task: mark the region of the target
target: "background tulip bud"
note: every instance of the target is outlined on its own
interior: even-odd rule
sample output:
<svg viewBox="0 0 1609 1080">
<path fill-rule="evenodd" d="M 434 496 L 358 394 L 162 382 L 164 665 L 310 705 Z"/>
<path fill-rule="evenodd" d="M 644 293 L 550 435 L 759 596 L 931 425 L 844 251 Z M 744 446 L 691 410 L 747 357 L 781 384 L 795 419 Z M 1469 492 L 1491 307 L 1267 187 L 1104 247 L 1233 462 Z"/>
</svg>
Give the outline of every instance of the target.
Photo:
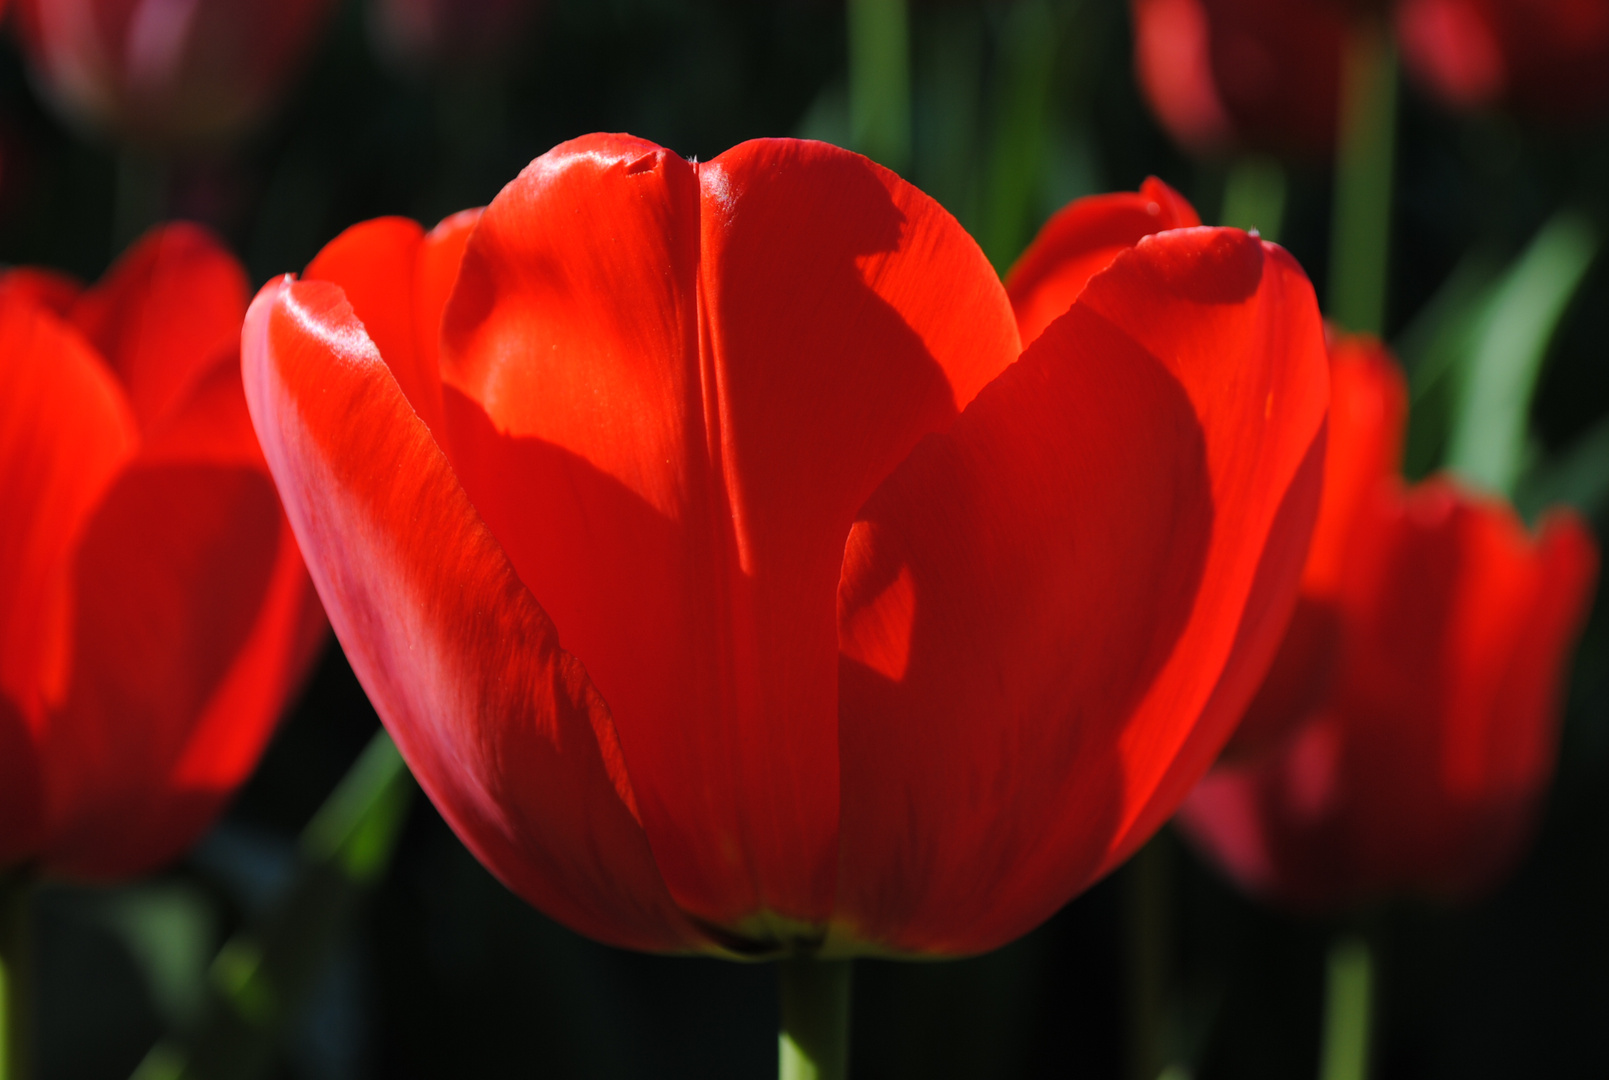
<svg viewBox="0 0 1609 1080">
<path fill-rule="evenodd" d="M 0 532 L 0 872 L 24 863 L 52 873 L 99 879 L 125 877 L 153 869 L 188 847 L 254 766 L 282 710 L 324 639 L 323 618 L 249 426 L 236 357 L 246 284 L 242 269 L 209 235 L 191 226 L 172 226 L 150 234 L 100 284 L 84 292 L 57 274 L 15 270 L 0 278 L 0 516 L 7 524 Z"/>
<path fill-rule="evenodd" d="M 1325 499 L 1304 579 L 1300 610 L 1269 679 L 1229 752 L 1187 800 L 1178 818 L 1187 836 L 1236 883 L 1254 894 L 1300 908 L 1332 909 L 1405 892 L 1444 900 L 1465 899 L 1494 883 L 1520 857 L 1553 772 L 1563 677 L 1591 595 L 1596 569 L 1596 544 L 1574 514 L 1552 515 L 1530 536 L 1509 507 L 1438 478 L 1408 489 L 1395 474 L 1403 419 L 1401 378 L 1378 345 L 1343 341 L 1337 348 Z"/>
<path fill-rule="evenodd" d="M 283 91 L 307 55 L 332 4 L 330 0 L 19 0 L 16 19 L 32 71 L 50 100 L 73 121 L 135 142 L 165 147 L 214 142 L 238 136 L 262 118 Z"/>
</svg>

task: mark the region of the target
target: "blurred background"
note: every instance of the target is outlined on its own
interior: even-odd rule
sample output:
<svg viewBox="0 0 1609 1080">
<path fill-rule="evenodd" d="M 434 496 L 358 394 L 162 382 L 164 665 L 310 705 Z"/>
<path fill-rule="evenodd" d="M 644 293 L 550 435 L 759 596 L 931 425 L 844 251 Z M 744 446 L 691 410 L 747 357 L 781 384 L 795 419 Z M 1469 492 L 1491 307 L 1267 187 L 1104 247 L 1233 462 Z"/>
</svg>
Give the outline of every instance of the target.
<svg viewBox="0 0 1609 1080">
<path fill-rule="evenodd" d="M 1206 221 L 1257 226 L 1289 248 L 1328 297 L 1336 190 L 1328 130 L 1306 145 L 1250 115 L 1227 86 L 1217 128 L 1169 115 L 1166 88 L 1136 79 L 1136 12 L 1122 0 L 912 0 L 901 26 L 875 4 L 809 0 L 341 0 L 308 8 L 298 42 L 284 46 L 264 27 L 246 52 L 273 56 L 237 113 L 202 79 L 192 123 L 95 102 L 29 36 L 49 2 L 11 11 L 0 55 L 0 262 L 52 266 L 92 281 L 149 224 L 175 216 L 206 222 L 244 259 L 255 283 L 301 267 L 343 227 L 382 213 L 425 221 L 486 202 L 529 161 L 560 141 L 591 131 L 627 131 L 704 160 L 749 137 L 803 134 L 866 150 L 934 196 L 960 219 L 1003 273 L 1049 215 L 1073 198 L 1162 178 L 1188 196 Z M 774 1073 L 777 1016 L 771 967 L 637 956 L 584 941 L 513 898 L 474 861 L 421 796 L 409 806 L 395 854 L 317 963 L 311 991 L 277 1038 L 265 1076 L 305 1079 L 477 1076 L 756 1078 Z M 1135 1077 L 1137 1039 L 1163 1039 L 1182 1079 L 1311 1076 L 1318 1053 L 1329 922 L 1291 920 L 1243 898 L 1166 831 L 1142 856 L 1021 941 L 982 959 L 926 964 L 859 963 L 855 982 L 853 1068 L 860 1077 Z M 1398 89 L 1383 333 L 1397 348 L 1415 387 L 1410 473 L 1436 465 L 1449 434 L 1436 383 L 1515 281 L 1535 283 L 1548 316 L 1531 336 L 1540 369 L 1515 499 L 1527 514 L 1549 501 L 1573 501 L 1601 527 L 1609 493 L 1609 265 L 1593 256 L 1609 221 L 1609 133 L 1600 108 L 1555 108 L 1540 95 L 1481 95 L 1478 77 L 1438 81 L 1433 65 Z M 1601 1076 L 1609 984 L 1609 636 L 1595 615 L 1574 664 L 1559 772 L 1533 849 L 1508 883 L 1477 904 L 1449 911 L 1406 903 L 1369 913 L 1379 936 L 1376 1077 Z M 51 885 L 39 895 L 40 1065 L 45 1080 L 129 1077 L 164 1033 L 193 1024 L 205 1009 L 220 944 L 281 901 L 298 868 L 298 836 L 379 725 L 333 641 L 254 778 L 197 851 L 162 876 L 110 890 Z M 1269 26 L 1279 2 L 1238 4 Z"/>
</svg>

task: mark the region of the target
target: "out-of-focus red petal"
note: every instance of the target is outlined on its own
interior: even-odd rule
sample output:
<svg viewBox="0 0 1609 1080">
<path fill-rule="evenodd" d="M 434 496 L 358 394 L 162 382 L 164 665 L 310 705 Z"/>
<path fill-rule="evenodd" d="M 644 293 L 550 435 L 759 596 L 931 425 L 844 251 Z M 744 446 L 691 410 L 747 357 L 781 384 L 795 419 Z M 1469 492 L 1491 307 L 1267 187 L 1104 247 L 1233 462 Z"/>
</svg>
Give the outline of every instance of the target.
<svg viewBox="0 0 1609 1080">
<path fill-rule="evenodd" d="M 243 268 L 209 232 L 193 224 L 177 223 L 154 228 L 125 253 L 102 281 L 82 295 L 73 309 L 72 320 L 95 345 L 122 381 L 142 431 L 149 432 L 184 404 L 185 397 L 219 361 L 237 353 L 240 327 L 249 294 Z"/>
<path fill-rule="evenodd" d="M 53 870 L 84 877 L 116 878 L 147 871 L 186 849 L 251 770 L 312 657 L 307 624 L 318 616 L 317 602 L 272 487 L 246 408 L 238 363 L 224 362 L 207 374 L 180 411 L 156 430 L 104 501 L 78 554 L 73 685 L 48 737 L 52 822 L 46 855 Z"/>
<path fill-rule="evenodd" d="M 1450 899 L 1464 897 L 1488 885 L 1519 856 L 1553 767 L 1562 676 L 1589 600 L 1596 569 L 1596 548 L 1581 522 L 1570 516 L 1553 516 L 1533 542 L 1508 508 L 1463 496 L 1442 480 L 1406 492 L 1380 490 L 1355 536 L 1353 560 L 1341 591 L 1342 641 L 1340 668 L 1322 705 L 1267 755 L 1215 770 L 1191 796 L 1180 819 L 1192 837 L 1246 888 L 1301 907 L 1334 908 L 1402 889 Z"/>
<path fill-rule="evenodd" d="M 1396 7 L 1396 26 L 1406 68 L 1447 103 L 1460 109 L 1508 104 L 1535 118 L 1556 121 L 1585 121 L 1602 115 L 1609 102 L 1609 5 L 1600 0 L 1403 0 Z"/>
<path fill-rule="evenodd" d="M 279 516 L 272 483 L 259 469 L 200 464 L 134 464 L 120 476 L 92 517 L 75 558 L 73 671 L 67 699 L 53 716 L 43 743 L 50 825 L 47 842 L 53 867 L 74 874 L 123 873 L 142 867 L 153 846 L 166 849 L 172 839 L 142 827 L 153 799 L 165 798 L 166 782 L 207 705 L 245 643 L 267 591 L 277 551 Z"/>
<path fill-rule="evenodd" d="M 1337 129 L 1342 55 L 1354 5 L 1333 0 L 1131 0 L 1135 26 L 1136 70 L 1142 89 L 1158 119 L 1187 151 L 1209 154 L 1235 148 L 1326 158 L 1333 152 Z"/>
<path fill-rule="evenodd" d="M 1328 691 L 1339 647 L 1336 605 L 1338 593 L 1352 553 L 1353 534 L 1362 519 L 1369 519 L 1379 487 L 1399 472 L 1407 410 L 1407 386 L 1401 371 L 1378 340 L 1344 336 L 1330 345 L 1331 385 L 1324 491 L 1303 574 L 1300 599 L 1284 642 L 1264 684 L 1247 710 L 1226 753 L 1237 755 L 1254 752 L 1299 722 Z"/>
<path fill-rule="evenodd" d="M 1202 0 L 1131 0 L 1135 54 L 1134 61 L 1136 80 L 1153 113 L 1175 140 L 1195 154 L 1221 153 L 1232 143 L 1233 124 L 1216 87 L 1211 64 L 1211 30 Z"/>
<path fill-rule="evenodd" d="M 652 144 L 620 136 L 588 136 L 541 157 L 487 209 L 472 237 L 442 333 L 450 453 L 473 501 L 610 703 L 656 859 L 680 905 L 763 949 L 792 934 L 818 932 L 831 910 L 837 858 L 837 658 L 834 600 L 848 529 L 861 502 L 926 433 L 947 429 L 959 409 L 1018 353 L 1018 335 L 1003 291 L 977 246 L 937 204 L 864 158 L 821 144 L 783 140 L 748 143 L 697 167 Z"/>
<path fill-rule="evenodd" d="M 1327 385 L 1322 331 L 1310 286 L 1288 255 L 1233 230 L 1181 230 L 1146 238 L 1090 282 L 1072 308 L 969 408 L 950 434 L 929 440 L 870 500 L 851 537 L 841 591 L 843 812 L 838 947 L 946 953 L 983 951 L 1021 934 L 1126 855 L 1156 828 L 1210 763 L 1264 672 L 1288 618 L 1319 495 Z"/>
<path fill-rule="evenodd" d="M 35 727 L 64 690 L 71 598 L 68 576 L 71 554 L 86 521 L 110 484 L 135 451 L 138 441 L 134 419 L 115 379 L 77 333 L 23 295 L 0 289 L 0 511 L 6 523 L 0 530 L 0 690 Z"/>
<path fill-rule="evenodd" d="M 348 659 L 424 788 L 473 852 L 518 893 L 582 933 L 622 946 L 662 950 L 699 948 L 703 942 L 681 917 L 664 887 L 640 824 L 609 711 L 577 659 L 560 648 L 553 624 L 531 596 L 453 475 L 450 467 L 335 285 L 285 281 L 269 284 L 252 305 L 242 337 L 247 400 L 298 541 Z"/>
<path fill-rule="evenodd" d="M 82 284 L 70 275 L 39 267 L 23 266 L 0 273 L 0 289 L 16 292 L 20 296 L 64 318 L 68 316 L 83 290 Z"/>
<path fill-rule="evenodd" d="M 1181 195 L 1155 177 L 1148 178 L 1137 193 L 1120 193 L 1092 196 L 1074 201 L 1051 218 L 1012 269 L 1005 281 L 1024 345 L 1032 343 L 1052 321 L 1066 312 L 1092 277 L 1146 235 L 1175 228 L 1199 226 L 1201 222 L 1193 208 Z"/>
</svg>

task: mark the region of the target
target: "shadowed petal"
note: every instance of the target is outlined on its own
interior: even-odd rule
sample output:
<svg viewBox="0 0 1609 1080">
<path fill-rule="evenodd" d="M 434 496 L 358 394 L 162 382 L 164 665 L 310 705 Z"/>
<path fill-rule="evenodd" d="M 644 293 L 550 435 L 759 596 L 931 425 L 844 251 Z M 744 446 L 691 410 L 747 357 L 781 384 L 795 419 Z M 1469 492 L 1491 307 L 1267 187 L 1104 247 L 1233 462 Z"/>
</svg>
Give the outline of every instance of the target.
<svg viewBox="0 0 1609 1080">
<path fill-rule="evenodd" d="M 1146 180 L 1138 193 L 1115 193 L 1077 199 L 1052 217 L 1007 275 L 1007 287 L 1024 345 L 1034 342 L 1052 321 L 1066 312 L 1093 276 L 1145 236 L 1170 229 L 1199 226 L 1201 221 L 1186 199 L 1154 176 Z"/>
<path fill-rule="evenodd" d="M 1232 230 L 1193 230 L 1149 237 L 1089 283 L 1072 309 L 971 405 L 950 434 L 929 439 L 865 506 L 845 557 L 839 621 L 842 647 L 843 859 L 833 949 L 960 953 L 988 950 L 1025 932 L 1126 855 L 1159 824 L 1215 755 L 1264 672 L 1289 614 L 1318 497 L 1327 381 L 1322 334 L 1310 287 L 1288 255 Z"/>
<path fill-rule="evenodd" d="M 100 283 L 85 292 L 73 307 L 72 320 L 101 353 L 123 383 L 142 432 L 150 432 L 181 406 L 190 392 L 220 360 L 237 354 L 240 325 L 250 292 L 242 268 L 210 233 L 195 225 L 180 223 L 154 228 L 124 254 Z"/>
<path fill-rule="evenodd" d="M 1 795 L 0 864 L 32 852 L 42 820 L 41 782 L 33 752 L 49 708 L 65 690 L 71 628 L 70 554 L 91 511 L 138 444 L 135 423 L 116 381 L 77 333 L 23 295 L 0 288 L 0 515 L 6 523 L 0 530 L 0 785 Z"/>
<path fill-rule="evenodd" d="M 655 950 L 692 949 L 702 944 L 670 902 L 643 834 L 608 710 L 578 661 L 560 647 L 553 624 L 521 582 L 335 285 L 283 281 L 269 285 L 253 304 L 242 339 L 248 405 L 309 568 L 351 664 L 426 791 L 470 848 L 516 892 L 581 932 L 618 945 Z"/>
<path fill-rule="evenodd" d="M 735 947 L 774 948 L 778 938 L 818 934 L 833 905 L 838 820 L 835 593 L 854 511 L 925 433 L 946 429 L 958 411 L 1017 354 L 1017 332 L 1002 290 L 978 248 L 938 205 L 866 159 L 820 144 L 783 140 L 748 143 L 697 167 L 652 144 L 622 136 L 591 136 L 545 154 L 490 205 L 471 239 L 443 333 L 449 452 L 471 498 L 610 703 L 656 859 L 679 903 L 698 918 L 729 928 Z"/>
</svg>

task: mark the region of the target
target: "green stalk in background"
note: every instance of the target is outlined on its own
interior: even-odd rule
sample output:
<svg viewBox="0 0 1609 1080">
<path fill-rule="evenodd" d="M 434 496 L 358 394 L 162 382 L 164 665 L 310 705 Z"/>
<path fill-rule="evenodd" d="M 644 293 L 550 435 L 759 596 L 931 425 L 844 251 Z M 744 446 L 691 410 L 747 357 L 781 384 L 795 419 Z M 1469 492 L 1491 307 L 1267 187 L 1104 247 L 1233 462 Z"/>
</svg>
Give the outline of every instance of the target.
<svg viewBox="0 0 1609 1080">
<path fill-rule="evenodd" d="M 391 738 L 382 730 L 375 737 L 302 833 L 300 866 L 294 880 L 266 918 L 228 941 L 215 959 L 211 973 L 211 998 L 200 1026 L 189 1037 L 164 1040 L 151 1051 L 133 1075 L 137 1080 L 238 1080 L 262 1075 L 270 1064 L 278 1036 L 294 1018 L 365 895 L 389 865 L 415 787 Z"/>
<path fill-rule="evenodd" d="M 23 874 L 0 874 L 0 1080 L 28 1080 L 32 1075 L 32 966 L 31 929 L 29 915 L 31 881 Z"/>
<path fill-rule="evenodd" d="M 1318 1080 L 1368 1080 L 1373 1002 L 1373 960 L 1369 944 L 1359 936 L 1337 940 L 1331 947 L 1328 958 L 1325 1012 Z"/>
<path fill-rule="evenodd" d="M 1446 465 L 1467 480 L 1499 494 L 1511 495 L 1525 463 L 1530 408 L 1546 354 L 1564 314 L 1597 253 L 1598 237 L 1592 222 L 1574 210 L 1556 212 L 1496 285 L 1476 324 L 1473 349 L 1466 359 L 1450 429 Z"/>
<path fill-rule="evenodd" d="M 1352 31 L 1343 65 L 1342 100 L 1332 226 L 1328 316 L 1347 330 L 1381 335 L 1384 331 L 1396 118 L 1397 68 L 1395 48 L 1378 20 L 1360 21 Z"/>
<path fill-rule="evenodd" d="M 993 137 L 985 180 L 979 243 L 998 270 L 1004 273 L 1029 241 L 1045 162 L 1049 134 L 1050 96 L 1062 23 L 1047 0 L 1018 0 L 1010 6 L 998 36 Z"/>
<path fill-rule="evenodd" d="M 904 174 L 910 166 L 912 133 L 910 54 L 910 37 L 906 0 L 847 0 L 849 51 L 849 118 L 851 147 L 895 171 Z"/>
<path fill-rule="evenodd" d="M 779 1040 L 779 1080 L 844 1080 L 848 1071 L 851 977 L 851 960 L 825 961 L 808 958 L 791 958 L 779 962 L 781 1017 Z"/>
<path fill-rule="evenodd" d="M 1249 231 L 1257 231 L 1262 239 L 1277 243 L 1280 237 L 1287 195 L 1287 180 L 1284 168 L 1278 160 L 1264 155 L 1250 155 L 1235 161 L 1227 174 L 1219 224 Z"/>
</svg>

